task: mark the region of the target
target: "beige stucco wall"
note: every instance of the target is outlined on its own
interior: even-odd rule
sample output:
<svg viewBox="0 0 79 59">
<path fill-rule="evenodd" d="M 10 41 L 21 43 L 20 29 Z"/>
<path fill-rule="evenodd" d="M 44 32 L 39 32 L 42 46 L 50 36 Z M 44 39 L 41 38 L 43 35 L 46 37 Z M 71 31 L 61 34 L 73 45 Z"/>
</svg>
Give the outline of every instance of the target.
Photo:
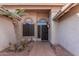
<svg viewBox="0 0 79 59">
<path fill-rule="evenodd" d="M 1 16 L 0 17 L 0 51 L 6 48 L 7 46 L 8 48 L 9 42 L 16 43 L 16 38 L 13 24 L 12 23 L 9 19 L 9 18 Z"/>
<path fill-rule="evenodd" d="M 58 26 L 57 30 L 58 28 L 58 33 L 57 31 L 58 35 L 57 33 L 58 40 L 57 38 L 59 44 L 61 45 L 70 52 L 74 55 L 79 55 L 79 13 L 78 15 L 79 11 L 79 5 L 77 6 L 76 6 L 70 10 L 67 14 L 63 15 L 59 20 L 61 20 L 61 22 L 59 22 Z"/>
<path fill-rule="evenodd" d="M 49 40 L 51 44 L 56 45 L 57 43 L 57 38 L 56 40 L 57 36 L 56 33 L 57 35 L 57 29 L 58 23 L 54 21 L 53 20 L 54 17 L 60 9 L 61 8 L 58 9 L 51 9 L 49 19 L 49 31 L 48 29 L 49 33 Z"/>
</svg>

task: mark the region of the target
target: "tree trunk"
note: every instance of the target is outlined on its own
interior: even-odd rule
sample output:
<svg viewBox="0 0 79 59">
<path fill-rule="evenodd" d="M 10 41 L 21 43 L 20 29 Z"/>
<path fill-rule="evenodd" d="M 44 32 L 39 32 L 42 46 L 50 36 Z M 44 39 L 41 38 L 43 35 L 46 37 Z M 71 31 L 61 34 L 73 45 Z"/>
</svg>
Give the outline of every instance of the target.
<svg viewBox="0 0 79 59">
<path fill-rule="evenodd" d="M 20 32 L 19 27 L 19 21 L 13 21 L 14 28 L 16 36 L 17 42 L 20 42 L 21 40 Z"/>
</svg>

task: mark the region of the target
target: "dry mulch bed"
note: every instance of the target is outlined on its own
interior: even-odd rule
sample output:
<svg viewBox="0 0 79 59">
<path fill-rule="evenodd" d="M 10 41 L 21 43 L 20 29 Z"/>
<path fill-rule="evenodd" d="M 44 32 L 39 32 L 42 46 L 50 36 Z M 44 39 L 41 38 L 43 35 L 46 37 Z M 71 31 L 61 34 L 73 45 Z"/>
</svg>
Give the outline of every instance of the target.
<svg viewBox="0 0 79 59">
<path fill-rule="evenodd" d="M 20 51 L 7 51 L 5 50 L 0 52 L 0 56 L 28 56 L 33 46 L 33 42 L 29 44 L 28 45 L 24 50 Z"/>
</svg>

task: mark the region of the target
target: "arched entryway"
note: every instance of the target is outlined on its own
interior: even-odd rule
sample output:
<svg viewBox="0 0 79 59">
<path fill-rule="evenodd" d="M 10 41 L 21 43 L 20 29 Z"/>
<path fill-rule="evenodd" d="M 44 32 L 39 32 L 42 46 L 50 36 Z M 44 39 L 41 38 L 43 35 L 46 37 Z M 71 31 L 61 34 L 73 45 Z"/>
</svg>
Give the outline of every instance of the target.
<svg viewBox="0 0 79 59">
<path fill-rule="evenodd" d="M 42 41 L 47 41 L 48 39 L 48 32 L 47 23 L 46 19 L 42 18 L 38 21 L 37 20 L 37 24 L 38 28 L 37 26 L 38 30 L 37 28 L 38 32 L 37 31 L 38 34 L 38 38 L 41 38 Z"/>
</svg>

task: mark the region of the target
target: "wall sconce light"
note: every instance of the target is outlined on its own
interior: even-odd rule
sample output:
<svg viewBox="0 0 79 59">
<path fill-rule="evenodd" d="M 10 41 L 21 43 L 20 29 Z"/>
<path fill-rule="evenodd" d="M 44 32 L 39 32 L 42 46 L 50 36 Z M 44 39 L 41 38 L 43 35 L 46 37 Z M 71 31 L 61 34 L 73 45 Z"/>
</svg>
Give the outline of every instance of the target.
<svg viewBox="0 0 79 59">
<path fill-rule="evenodd" d="M 50 24 L 47 24 L 48 30 L 50 28 Z"/>
<path fill-rule="evenodd" d="M 76 13 L 77 16 L 79 16 L 79 13 Z"/>
</svg>

